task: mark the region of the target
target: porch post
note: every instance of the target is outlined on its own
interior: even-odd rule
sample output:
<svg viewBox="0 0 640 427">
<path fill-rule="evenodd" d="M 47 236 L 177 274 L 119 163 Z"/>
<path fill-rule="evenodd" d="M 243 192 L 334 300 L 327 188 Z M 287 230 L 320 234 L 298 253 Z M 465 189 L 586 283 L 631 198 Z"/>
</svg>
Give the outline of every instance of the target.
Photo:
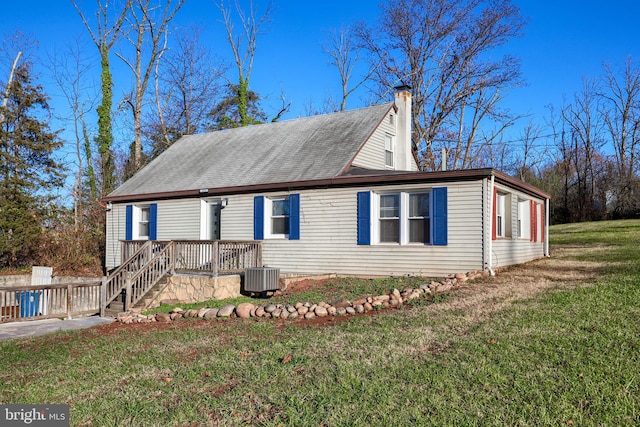
<svg viewBox="0 0 640 427">
<path fill-rule="evenodd" d="M 144 264 L 150 263 L 153 258 L 153 243 L 152 241 L 148 241 L 147 244 L 148 244 L 147 255 L 147 259 L 145 263 Z"/>
<path fill-rule="evenodd" d="M 171 249 L 170 260 L 171 258 L 171 267 L 170 272 L 172 275 L 175 274 L 176 264 L 176 254 L 177 250 L 176 245 L 174 241 L 170 241 Z"/>
<path fill-rule="evenodd" d="M 219 272 L 219 241 L 217 240 L 212 242 L 212 248 L 211 252 L 212 256 L 212 273 L 213 277 L 217 277 Z"/>
<path fill-rule="evenodd" d="M 72 314 L 71 316 L 73 303 L 72 290 L 73 289 L 71 284 L 67 284 L 67 301 L 66 306 L 67 306 L 66 310 L 67 314 L 67 320 L 71 320 L 72 318 Z"/>
<path fill-rule="evenodd" d="M 105 315 L 105 309 L 106 293 L 106 289 L 107 277 L 103 276 L 101 280 L 99 302 L 100 314 L 99 312 L 100 317 L 104 317 Z"/>
<path fill-rule="evenodd" d="M 127 272 L 126 274 L 125 289 L 125 300 L 123 305 L 124 305 L 123 309 L 126 313 L 130 308 L 132 297 L 131 292 L 132 294 L 132 272 Z"/>
</svg>

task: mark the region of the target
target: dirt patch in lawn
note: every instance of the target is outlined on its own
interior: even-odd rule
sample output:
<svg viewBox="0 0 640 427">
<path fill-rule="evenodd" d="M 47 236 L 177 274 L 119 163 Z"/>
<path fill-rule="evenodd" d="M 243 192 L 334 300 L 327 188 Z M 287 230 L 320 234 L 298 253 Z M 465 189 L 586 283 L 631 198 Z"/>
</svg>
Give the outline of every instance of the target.
<svg viewBox="0 0 640 427">
<path fill-rule="evenodd" d="M 319 280 L 305 279 L 301 280 L 289 283 L 286 287 L 282 292 L 283 295 L 293 295 L 297 293 L 305 292 L 310 290 L 316 288 L 323 286 L 330 282 L 336 279 L 323 279 Z"/>
</svg>

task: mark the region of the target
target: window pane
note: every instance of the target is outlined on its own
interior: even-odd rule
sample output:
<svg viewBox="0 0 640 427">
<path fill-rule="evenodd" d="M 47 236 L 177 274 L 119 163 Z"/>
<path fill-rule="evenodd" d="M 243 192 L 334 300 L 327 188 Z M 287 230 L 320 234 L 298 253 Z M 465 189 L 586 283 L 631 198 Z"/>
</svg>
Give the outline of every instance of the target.
<svg viewBox="0 0 640 427">
<path fill-rule="evenodd" d="M 272 215 L 274 216 L 278 216 L 289 215 L 289 200 L 287 199 L 281 199 L 279 200 L 273 200 L 272 203 Z"/>
<path fill-rule="evenodd" d="M 388 166 L 394 166 L 394 155 L 393 153 L 394 149 L 393 144 L 393 138 L 389 135 L 385 136 L 385 165 Z"/>
<path fill-rule="evenodd" d="M 418 219 L 409 219 L 409 241 L 412 243 L 430 243 L 430 222 L 429 218 L 422 218 Z"/>
<path fill-rule="evenodd" d="M 385 139 L 385 150 L 392 152 L 393 150 L 393 141 L 391 136 L 386 136 Z"/>
<path fill-rule="evenodd" d="M 380 221 L 380 242 L 390 242 L 399 243 L 399 219 L 385 219 Z"/>
<path fill-rule="evenodd" d="M 410 194 L 409 217 L 429 217 L 429 193 L 420 193 L 418 194 Z"/>
<path fill-rule="evenodd" d="M 140 208 L 140 221 L 149 221 L 149 213 L 150 211 L 148 207 L 143 207 L 145 208 Z"/>
<path fill-rule="evenodd" d="M 387 151 L 385 151 L 385 165 L 388 166 L 393 166 L 393 152 Z"/>
<path fill-rule="evenodd" d="M 399 195 L 380 195 L 380 218 L 399 218 Z"/>
<path fill-rule="evenodd" d="M 289 233 L 289 218 L 287 215 L 286 217 L 282 217 L 272 218 L 272 234 L 282 234 L 284 235 Z"/>
<path fill-rule="evenodd" d="M 148 237 L 149 235 L 149 223 L 147 222 L 140 222 L 138 231 L 139 237 Z"/>
<path fill-rule="evenodd" d="M 503 195 L 497 195 L 497 215 L 504 216 L 505 208 L 505 203 L 506 197 Z"/>
</svg>

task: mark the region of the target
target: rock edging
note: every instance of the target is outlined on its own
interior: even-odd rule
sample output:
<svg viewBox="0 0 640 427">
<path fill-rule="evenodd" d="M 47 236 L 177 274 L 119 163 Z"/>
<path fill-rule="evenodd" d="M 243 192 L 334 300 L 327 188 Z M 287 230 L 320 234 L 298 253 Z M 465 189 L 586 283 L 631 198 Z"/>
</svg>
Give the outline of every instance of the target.
<svg viewBox="0 0 640 427">
<path fill-rule="evenodd" d="M 399 307 L 408 302 L 433 295 L 446 293 L 466 282 L 489 274 L 475 271 L 467 273 L 459 273 L 442 280 L 423 284 L 416 288 L 406 288 L 401 291 L 393 289 L 389 293 L 375 296 L 364 297 L 354 301 L 339 300 L 332 303 L 322 302 L 317 303 L 307 302 L 301 302 L 291 305 L 268 303 L 264 305 L 255 305 L 251 303 L 242 303 L 237 306 L 229 304 L 219 308 L 184 309 L 176 307 L 169 313 L 161 313 L 146 315 L 130 312 L 120 313 L 115 320 L 124 324 L 138 323 L 149 323 L 153 322 L 168 323 L 184 318 L 200 318 L 209 320 L 216 319 L 239 318 L 245 319 L 249 318 L 310 319 L 331 316 L 345 316 L 364 313 L 374 310 Z"/>
</svg>

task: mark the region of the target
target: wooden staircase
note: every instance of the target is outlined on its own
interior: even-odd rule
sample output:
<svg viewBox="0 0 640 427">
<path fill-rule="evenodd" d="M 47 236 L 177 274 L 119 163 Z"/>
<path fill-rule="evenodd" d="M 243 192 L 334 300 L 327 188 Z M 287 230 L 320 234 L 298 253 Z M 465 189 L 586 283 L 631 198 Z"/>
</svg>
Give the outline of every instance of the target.
<svg viewBox="0 0 640 427">
<path fill-rule="evenodd" d="M 166 275 L 173 270 L 173 242 L 166 242 L 148 241 L 143 245 L 110 275 L 106 279 L 104 286 L 104 314 L 117 316 L 118 313 L 135 309 L 142 310 L 153 300 L 150 293 L 154 288 L 159 292 L 167 285 Z"/>
<path fill-rule="evenodd" d="M 191 273 L 222 274 L 237 274 L 243 272 L 246 268 L 262 266 L 262 251 L 261 242 L 253 241 L 242 242 L 228 241 L 127 241 L 122 243 L 121 252 L 124 258 L 122 264 L 106 277 L 101 286 L 101 314 L 116 316 L 122 312 L 134 310 L 145 310 L 168 284 L 167 275 L 172 274 L 176 271 L 187 271 Z"/>
<path fill-rule="evenodd" d="M 143 297 L 128 310 L 139 313 L 148 308 L 154 302 L 157 297 L 167 286 L 169 282 L 169 278 L 166 274 L 162 279 L 157 282 Z M 120 295 L 107 306 L 105 310 L 105 315 L 113 317 L 117 317 L 121 313 L 125 311 L 124 308 L 126 297 L 124 293 Z"/>
</svg>

